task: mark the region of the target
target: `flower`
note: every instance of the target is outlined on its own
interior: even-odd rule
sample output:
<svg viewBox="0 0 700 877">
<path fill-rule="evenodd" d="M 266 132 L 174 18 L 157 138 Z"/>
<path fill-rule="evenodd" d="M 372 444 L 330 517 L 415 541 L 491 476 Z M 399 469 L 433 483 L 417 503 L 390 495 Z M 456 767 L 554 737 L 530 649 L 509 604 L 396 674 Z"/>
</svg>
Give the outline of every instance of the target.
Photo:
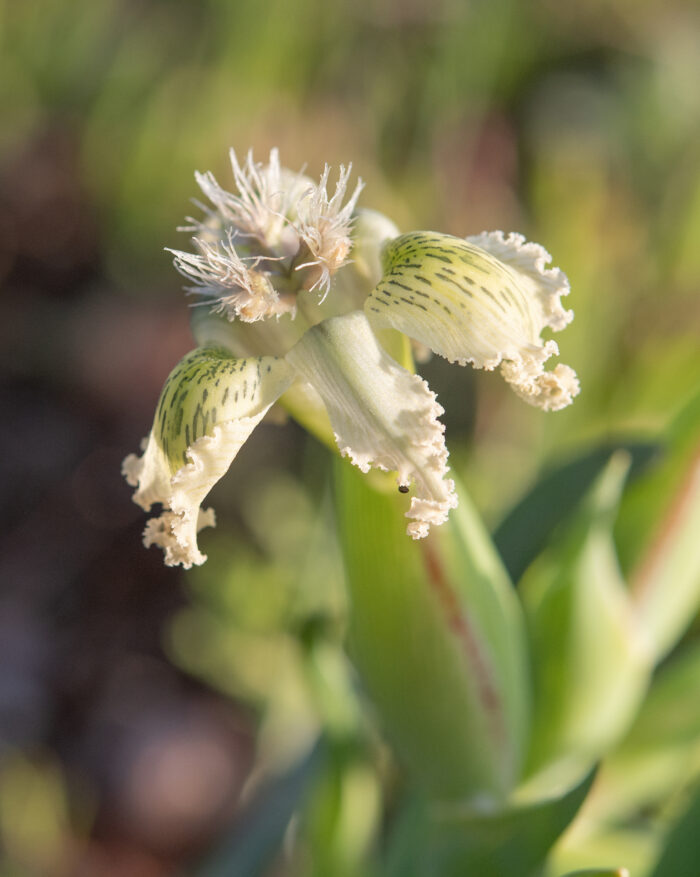
<svg viewBox="0 0 700 877">
<path fill-rule="evenodd" d="M 195 177 L 213 207 L 204 207 L 205 219 L 191 221 L 195 253 L 173 250 L 177 269 L 195 283 L 191 289 L 210 310 L 199 309 L 192 326 L 200 347 L 183 357 L 165 383 L 142 455 L 126 457 L 122 470 L 135 491 L 134 500 L 148 511 L 157 502 L 164 510 L 147 524 L 143 543 L 162 547 L 167 565 L 198 565 L 206 559 L 197 546 L 197 531 L 215 523 L 213 511 L 199 507 L 210 489 L 226 472 L 245 440 L 277 400 L 317 435 L 332 435 L 339 451 L 364 472 L 373 467 L 396 472 L 400 492 L 414 490 L 407 513 L 409 535 L 419 539 L 445 520 L 458 501 L 448 471 L 440 404 L 426 382 L 395 358 L 383 329 L 394 329 L 452 362 L 489 370 L 497 367 L 522 399 L 546 411 L 564 408 L 580 390 L 574 371 L 561 363 L 549 372 L 544 364 L 559 351 L 554 341 L 541 339 L 543 329 L 562 330 L 574 316 L 562 307 L 561 297 L 570 293 L 567 278 L 558 268 L 546 268 L 552 257 L 541 247 L 514 233 L 490 232 L 463 239 L 426 230 L 401 235 L 391 221 L 376 212 L 356 209 L 361 183 L 345 201 L 351 169 L 341 168 L 334 194 L 328 197 L 329 167 L 325 168 L 318 184 L 281 166 L 275 149 L 266 165 L 254 163 L 251 153 L 242 168 L 232 151 L 231 159 L 238 195 L 223 190 L 210 173 Z"/>
<path fill-rule="evenodd" d="M 193 243 L 197 253 L 172 250 L 176 268 L 196 285 L 188 290 L 202 296 L 230 320 L 255 321 L 293 311 L 296 294 L 302 289 L 322 291 L 324 298 L 329 291 L 333 274 L 346 262 L 351 246 L 351 217 L 363 185 L 360 180 L 345 205 L 343 204 L 352 167 L 341 167 L 334 194 L 329 198 L 327 189 L 330 170 L 327 164 L 318 185 L 302 174 L 296 174 L 280 166 L 277 150 L 272 149 L 268 165 L 255 164 L 251 152 L 242 168 L 233 150 L 230 157 L 238 194 L 233 194 L 223 189 L 211 173 L 194 174 L 198 184 L 214 208 L 200 205 L 206 214 L 203 221 L 192 219 L 183 230 L 195 232 Z"/>
</svg>

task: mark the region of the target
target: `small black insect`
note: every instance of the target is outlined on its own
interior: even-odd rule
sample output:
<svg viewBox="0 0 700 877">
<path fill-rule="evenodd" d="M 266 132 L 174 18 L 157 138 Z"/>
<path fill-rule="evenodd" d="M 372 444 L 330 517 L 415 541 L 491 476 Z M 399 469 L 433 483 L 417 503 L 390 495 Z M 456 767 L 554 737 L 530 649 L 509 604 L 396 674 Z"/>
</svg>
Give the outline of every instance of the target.
<svg viewBox="0 0 700 877">
<path fill-rule="evenodd" d="M 409 492 L 409 487 L 406 485 L 399 485 L 398 489 L 400 493 L 404 494 Z"/>
</svg>

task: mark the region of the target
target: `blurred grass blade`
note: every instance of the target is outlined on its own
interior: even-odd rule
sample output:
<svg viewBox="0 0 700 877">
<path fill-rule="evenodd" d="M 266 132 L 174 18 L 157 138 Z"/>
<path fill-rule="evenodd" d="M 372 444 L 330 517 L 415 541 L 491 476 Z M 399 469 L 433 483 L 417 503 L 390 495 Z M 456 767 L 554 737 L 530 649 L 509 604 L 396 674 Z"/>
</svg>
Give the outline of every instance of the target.
<svg viewBox="0 0 700 877">
<path fill-rule="evenodd" d="M 335 461 L 337 515 L 350 595 L 350 649 L 386 730 L 405 765 L 431 797 L 439 799 L 479 798 L 483 803 L 503 801 L 516 781 L 525 737 L 528 689 L 521 620 L 505 572 L 500 568 L 486 532 L 475 527 L 475 515 L 468 515 L 436 536 L 415 543 L 405 535 L 405 506 L 395 494 L 372 489 L 365 477 L 344 461 Z"/>
<path fill-rule="evenodd" d="M 689 807 L 672 829 L 668 837 L 666 845 L 657 864 L 649 877 L 697 877 L 700 867 L 700 832 L 697 828 L 700 824 L 700 787 L 696 787 Z"/>
<path fill-rule="evenodd" d="M 700 698 L 687 696 L 695 690 L 700 679 L 700 642 L 696 639 L 684 649 L 677 652 L 661 667 L 653 682 L 643 707 L 624 743 L 625 748 L 641 750 L 667 746 L 675 746 L 700 742 Z"/>
<path fill-rule="evenodd" d="M 574 818 L 590 790 L 594 777 L 593 772 L 564 794 L 528 804 L 509 804 L 500 812 L 488 814 L 475 812 L 459 805 L 436 807 L 423 800 L 412 798 L 405 802 L 391 830 L 382 877 L 462 877 L 473 874 L 484 877 L 538 877 L 549 851 Z"/>
<path fill-rule="evenodd" d="M 618 747 L 604 762 L 598 776 L 595 799 L 587 810 L 589 819 L 600 824 L 611 823 L 615 820 L 636 819 L 639 813 L 651 812 L 698 775 L 700 748 L 700 698 L 688 695 L 696 691 L 700 674 L 700 643 L 696 642 L 664 664 L 654 677 L 647 696 L 630 730 Z"/>
<path fill-rule="evenodd" d="M 605 868 L 599 869 L 596 868 L 592 869 L 586 869 L 569 872 L 562 877 L 629 877 L 629 871 L 625 868 L 612 868 L 614 869 Z"/>
<path fill-rule="evenodd" d="M 527 805 L 513 806 L 498 814 L 463 814 L 444 812 L 437 821 L 430 856 L 433 868 L 426 872 L 436 877 L 463 877 L 468 874 L 480 877 L 535 877 L 542 873 L 541 869 L 551 848 L 573 819 L 590 790 L 594 777 L 593 772 L 565 795 Z"/>
<path fill-rule="evenodd" d="M 663 657 L 674 645 L 696 615 L 700 604 L 700 465 L 700 394 L 698 394 L 674 422 L 670 430 L 668 459 L 631 498 L 638 503 L 637 515 L 653 509 L 655 513 L 653 539 L 646 543 L 646 551 L 633 576 L 632 589 L 640 617 L 652 641 L 657 658 Z"/>
<path fill-rule="evenodd" d="M 428 848 L 429 832 L 428 805 L 424 798 L 416 795 L 409 795 L 402 801 L 391 823 L 386 843 L 382 851 L 383 857 L 378 874 L 382 877 L 422 877 L 425 868 L 421 860 Z"/>
<path fill-rule="evenodd" d="M 198 877 L 261 877 L 277 854 L 289 822 L 309 786 L 319 770 L 324 758 L 324 747 L 319 741 L 309 753 L 285 774 L 277 778 L 261 791 L 244 811 L 237 815 L 234 828 L 229 837 L 207 857 L 206 861 L 195 871 Z"/>
<path fill-rule="evenodd" d="M 494 533 L 494 542 L 513 581 L 517 582 L 530 564 L 546 544 L 554 528 L 572 513 L 604 469 L 615 450 L 623 449 L 629 453 L 631 461 L 630 479 L 642 472 L 660 450 L 660 446 L 650 443 L 635 443 L 621 442 L 604 445 L 576 459 L 548 471 L 513 508 L 502 521 Z"/>
<path fill-rule="evenodd" d="M 594 762 L 627 729 L 647 685 L 651 665 L 648 647 L 636 624 L 628 594 L 619 570 L 612 538 L 612 526 L 629 464 L 629 455 L 618 451 L 600 476 L 564 538 L 531 568 L 523 583 L 523 596 L 529 615 L 536 685 L 530 771 L 555 768 L 555 774 L 568 763 L 580 770 Z"/>
<path fill-rule="evenodd" d="M 323 773 L 315 784 L 309 803 L 305 806 L 300 834 L 303 839 L 300 858 L 303 862 L 308 853 L 311 861 L 305 861 L 306 867 L 299 868 L 296 861 L 285 874 L 312 877 L 369 877 L 369 867 L 382 820 L 382 796 L 375 767 L 367 762 L 355 740 L 349 747 L 346 742 L 337 746 L 329 745 Z"/>
<path fill-rule="evenodd" d="M 615 530 L 623 568 L 630 569 L 640 563 L 658 527 L 665 510 L 671 507 L 674 498 L 685 481 L 689 465 L 697 453 L 700 440 L 700 391 L 695 391 L 678 410 L 660 436 L 659 441 L 663 451 L 643 475 L 628 486 L 622 501 Z"/>
</svg>

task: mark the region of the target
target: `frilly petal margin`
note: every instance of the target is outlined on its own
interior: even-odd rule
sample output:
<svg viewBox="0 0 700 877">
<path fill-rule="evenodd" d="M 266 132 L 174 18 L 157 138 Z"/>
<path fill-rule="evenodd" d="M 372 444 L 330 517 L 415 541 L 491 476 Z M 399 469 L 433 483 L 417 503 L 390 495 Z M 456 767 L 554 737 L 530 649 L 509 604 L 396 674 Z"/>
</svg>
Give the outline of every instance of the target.
<svg viewBox="0 0 700 877">
<path fill-rule="evenodd" d="M 365 302 L 365 312 L 374 328 L 394 328 L 408 335 L 450 361 L 490 370 L 502 364 L 502 375 L 525 401 L 549 411 L 567 406 L 580 389 L 573 369 L 562 365 L 546 373 L 544 363 L 559 351 L 555 341 L 544 341 L 540 333 L 546 328 L 561 330 L 574 316 L 562 307 L 560 298 L 569 291 L 568 281 L 561 270 L 544 268 L 550 256 L 540 245 L 528 243 L 519 235 L 504 236 L 501 232 L 485 233 L 469 240 L 433 232 L 411 232 L 389 242 L 384 251 L 384 276 Z"/>
<path fill-rule="evenodd" d="M 384 470 L 396 471 L 398 484 L 404 490 L 414 480 L 417 487 L 406 516 L 412 519 L 406 530 L 415 540 L 427 536 L 431 524 L 438 525 L 446 521 L 450 509 L 458 505 L 453 482 L 446 479 L 448 454 L 444 441 L 444 427 L 437 418 L 444 412 L 425 381 L 402 368 L 382 349 L 365 315 L 360 311 L 328 319 L 309 330 L 285 358 L 320 395 L 327 409 L 340 451 L 365 473 L 373 466 Z"/>
<path fill-rule="evenodd" d="M 215 526 L 213 509 L 201 510 L 200 505 L 215 483 L 225 474 L 240 448 L 276 399 L 288 388 L 294 377 L 292 370 L 284 361 L 275 357 L 235 358 L 222 348 L 199 348 L 185 356 L 168 377 L 160 397 L 151 433 L 144 443 L 143 456 L 130 455 L 123 461 L 122 470 L 128 483 L 136 488 L 133 500 L 148 512 L 154 503 L 162 503 L 163 514 L 147 523 L 144 533 L 144 546 L 157 545 L 164 550 L 166 566 L 182 565 L 186 568 L 203 563 L 206 559 L 197 546 L 197 532 L 205 526 Z"/>
<path fill-rule="evenodd" d="M 549 340 L 542 349 L 543 357 L 541 361 L 533 357 L 503 362 L 501 366 L 501 374 L 521 399 L 545 411 L 556 411 L 568 406 L 581 389 L 576 373 L 571 367 L 560 363 L 551 371 L 544 370 L 543 364 L 549 355 L 559 353 L 555 342 Z"/>
<path fill-rule="evenodd" d="M 555 331 L 563 330 L 573 319 L 573 311 L 564 309 L 560 297 L 570 294 L 570 286 L 567 276 L 557 267 L 545 267 L 553 260 L 548 251 L 539 244 L 526 241 L 523 235 L 512 232 L 506 236 L 502 231 L 493 231 L 467 237 L 467 241 L 483 249 L 519 273 L 521 277 L 531 279 L 533 290 L 541 306 L 544 325 Z M 558 410 L 569 405 L 581 389 L 575 371 L 565 364 L 559 364 L 551 371 L 544 371 L 542 366 L 531 368 L 531 361 L 521 359 L 503 362 L 500 372 L 522 399 L 546 410 Z M 549 355 L 559 354 L 556 343 L 549 341 L 544 345 L 542 365 Z"/>
<path fill-rule="evenodd" d="M 561 303 L 561 297 L 570 293 L 570 284 L 565 274 L 557 267 L 548 268 L 545 266 L 553 260 L 547 249 L 536 243 L 527 241 L 522 234 L 511 232 L 507 236 L 501 231 L 490 231 L 467 237 L 466 241 L 479 247 L 520 273 L 530 278 L 535 284 L 534 290 L 540 301 L 545 324 L 556 331 L 560 331 L 574 319 L 573 311 L 564 309 Z"/>
</svg>

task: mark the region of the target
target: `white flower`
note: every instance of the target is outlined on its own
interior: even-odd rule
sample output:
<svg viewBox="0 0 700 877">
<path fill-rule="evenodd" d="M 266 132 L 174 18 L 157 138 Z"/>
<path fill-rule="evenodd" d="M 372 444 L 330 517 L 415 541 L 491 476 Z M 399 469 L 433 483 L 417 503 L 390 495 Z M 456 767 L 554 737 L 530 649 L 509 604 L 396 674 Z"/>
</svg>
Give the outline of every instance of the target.
<svg viewBox="0 0 700 877">
<path fill-rule="evenodd" d="M 441 409 L 426 382 L 394 360 L 379 341 L 378 331 L 391 327 L 452 362 L 500 371 L 519 396 L 547 411 L 567 406 L 580 389 L 574 371 L 563 364 L 547 372 L 543 364 L 559 351 L 554 341 L 541 338 L 544 329 L 562 330 L 574 316 L 560 305 L 570 286 L 561 270 L 546 267 L 550 254 L 518 235 L 494 232 L 463 239 L 428 231 L 399 235 L 393 224 L 378 214 L 363 214 L 353 242 L 352 214 L 361 184 L 343 206 L 350 171 L 342 168 L 334 195 L 327 197 L 328 167 L 318 186 L 281 168 L 275 151 L 266 167 L 254 164 L 250 155 L 243 170 L 232 156 L 239 196 L 222 191 L 210 175 L 199 180 L 216 209 L 201 226 L 197 254 L 175 252 L 177 268 L 196 283 L 192 290 L 209 300 L 215 313 L 196 322 L 195 331 L 202 346 L 185 357 L 166 381 L 142 457 L 128 456 L 122 468 L 140 506 L 162 503 L 163 513 L 147 525 L 143 542 L 163 547 L 167 564 L 189 566 L 205 561 L 197 545 L 197 530 L 215 523 L 212 510 L 201 511 L 201 502 L 273 403 L 281 397 L 291 413 L 320 435 L 331 431 L 340 451 L 365 473 L 371 466 L 396 472 L 400 491 L 414 491 L 407 511 L 409 536 L 421 538 L 444 521 L 458 502 L 448 472 Z M 297 290 L 292 279 L 303 275 L 305 288 L 329 291 L 334 273 L 345 263 L 354 242 L 356 264 L 350 266 L 365 289 L 364 310 L 357 310 L 356 293 L 349 297 L 349 312 L 309 321 L 293 334 L 262 331 L 269 317 L 293 310 Z M 241 352 L 266 350 L 279 355 L 241 356 Z"/>
<path fill-rule="evenodd" d="M 350 198 L 345 200 L 351 169 L 341 166 L 334 194 L 328 195 L 330 169 L 327 164 L 317 185 L 304 175 L 281 167 L 277 150 L 272 149 L 268 165 L 256 163 L 250 152 L 242 167 L 232 149 L 230 155 L 237 195 L 222 188 L 211 173 L 195 174 L 198 184 L 213 206 L 200 205 L 206 214 L 203 220 L 193 220 L 182 230 L 193 231 L 196 254 L 173 249 L 175 268 L 197 284 L 189 290 L 210 300 L 215 311 L 223 313 L 230 320 L 239 319 L 250 322 L 295 311 L 295 296 L 302 290 L 320 290 L 324 297 L 329 293 L 332 275 L 346 263 L 351 246 L 352 214 L 363 185 L 359 180 Z"/>
</svg>

